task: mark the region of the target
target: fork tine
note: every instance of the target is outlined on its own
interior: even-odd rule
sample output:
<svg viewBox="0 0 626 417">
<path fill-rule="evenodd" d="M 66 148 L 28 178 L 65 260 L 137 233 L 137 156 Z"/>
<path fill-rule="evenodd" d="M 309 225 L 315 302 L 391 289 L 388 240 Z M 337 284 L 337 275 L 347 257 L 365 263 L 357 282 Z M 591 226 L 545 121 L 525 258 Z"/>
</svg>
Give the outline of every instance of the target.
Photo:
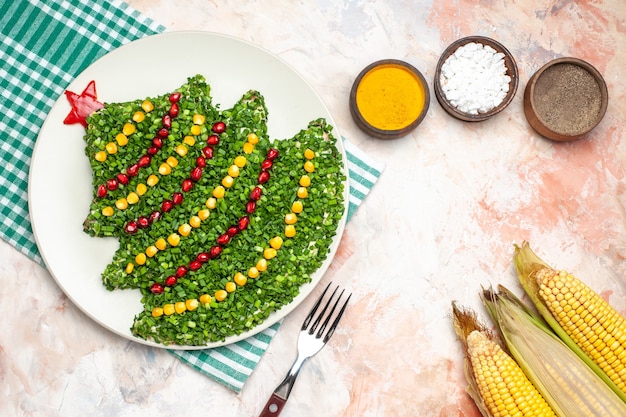
<svg viewBox="0 0 626 417">
<path fill-rule="evenodd" d="M 318 338 L 320 338 L 325 330 L 344 292 L 344 290 L 342 290 L 327 316 L 316 336 Z M 326 306 L 327 307 L 330 305 L 333 298 L 339 287 L 337 287 L 333 293 Z M 322 312 L 318 318 L 318 322 L 320 321 L 324 312 Z"/>
<path fill-rule="evenodd" d="M 325 314 L 339 288 L 337 286 L 324 306 L 314 321 L 313 324 L 309 330 L 309 334 L 314 334 L 317 328 Z M 328 319 L 326 319 L 320 331 L 316 337 L 319 338 L 321 334 L 327 323 Z M 328 316 L 332 315 L 334 308 L 331 311 Z"/>
<path fill-rule="evenodd" d="M 314 306 L 309 313 L 305 319 L 302 325 L 302 330 L 305 330 L 308 326 L 310 322 L 315 314 L 321 303 L 323 298 L 328 290 L 331 284 L 330 282 L 325 289 L 316 302 Z"/>
<path fill-rule="evenodd" d="M 328 341 L 334 333 L 335 330 L 345 310 L 350 299 L 352 294 L 350 294 L 344 303 L 326 335 L 323 340 L 325 344 Z M 338 303 L 339 301 L 340 297 L 337 301 Z M 343 290 L 342 293 L 343 295 Z M 334 306 L 333 309 L 334 311 Z"/>
</svg>

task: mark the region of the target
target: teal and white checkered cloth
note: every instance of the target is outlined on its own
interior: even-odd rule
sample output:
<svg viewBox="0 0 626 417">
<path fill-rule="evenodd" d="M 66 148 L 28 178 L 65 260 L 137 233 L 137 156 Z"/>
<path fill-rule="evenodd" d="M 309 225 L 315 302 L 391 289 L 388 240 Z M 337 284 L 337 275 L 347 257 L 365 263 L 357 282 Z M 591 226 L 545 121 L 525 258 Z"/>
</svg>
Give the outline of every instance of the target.
<svg viewBox="0 0 626 417">
<path fill-rule="evenodd" d="M 0 0 L 0 237 L 30 258 L 44 266 L 35 242 L 29 218 L 27 197 L 29 164 L 38 133 L 50 109 L 63 93 L 68 84 L 81 72 L 97 59 L 116 48 L 139 38 L 162 32 L 166 29 L 119 0 Z M 169 350 L 171 353 L 201 372 L 239 392 L 266 350 L 280 324 L 275 324 L 259 334 L 242 341 L 220 348 L 192 351 Z M 380 176 L 383 166 L 372 160 L 348 141 L 344 141 L 349 160 L 350 192 L 348 219 L 353 214 Z"/>
</svg>

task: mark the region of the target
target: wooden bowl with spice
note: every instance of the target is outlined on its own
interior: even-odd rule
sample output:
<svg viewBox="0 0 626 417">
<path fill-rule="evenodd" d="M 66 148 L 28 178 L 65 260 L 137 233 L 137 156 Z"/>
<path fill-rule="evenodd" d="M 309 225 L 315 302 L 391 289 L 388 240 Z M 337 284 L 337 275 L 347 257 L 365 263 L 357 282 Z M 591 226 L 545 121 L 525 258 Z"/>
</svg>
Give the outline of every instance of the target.
<svg viewBox="0 0 626 417">
<path fill-rule="evenodd" d="M 608 104 L 608 90 L 605 82 L 599 71 L 590 64 L 580 59 L 571 57 L 565 57 L 550 61 L 538 70 L 530 79 L 525 89 L 524 96 L 524 110 L 527 121 L 538 133 L 547 138 L 556 141 L 573 141 L 583 137 L 599 124 L 606 112 Z"/>
<path fill-rule="evenodd" d="M 490 38 L 482 36 L 469 36 L 457 40 L 449 45 L 441 55 L 436 68 L 434 79 L 434 89 L 436 98 L 444 110 L 452 116 L 462 121 L 475 122 L 487 120 L 505 109 L 512 101 L 516 93 L 519 81 L 517 64 L 512 54 L 500 43 Z"/>
<path fill-rule="evenodd" d="M 392 59 L 385 59 L 373 63 L 364 68 L 356 78 L 352 86 L 349 99 L 349 105 L 351 114 L 358 127 L 371 136 L 382 139 L 392 139 L 401 137 L 410 133 L 421 123 L 429 108 L 430 96 L 428 85 L 422 74 L 412 65 L 400 60 Z"/>
</svg>

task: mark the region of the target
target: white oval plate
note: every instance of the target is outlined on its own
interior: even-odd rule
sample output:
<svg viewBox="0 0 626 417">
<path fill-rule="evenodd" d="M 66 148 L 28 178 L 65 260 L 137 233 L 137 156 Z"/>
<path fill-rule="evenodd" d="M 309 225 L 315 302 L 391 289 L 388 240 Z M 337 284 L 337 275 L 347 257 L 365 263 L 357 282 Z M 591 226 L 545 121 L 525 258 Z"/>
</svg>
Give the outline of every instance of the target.
<svg viewBox="0 0 626 417">
<path fill-rule="evenodd" d="M 86 314 L 101 325 L 119 335 L 134 341 L 152 346 L 191 350 L 225 345 L 247 338 L 274 324 L 294 309 L 312 290 L 326 271 L 338 247 L 345 224 L 349 193 L 347 180 L 345 184 L 345 210 L 328 256 L 320 269 L 313 274 L 311 282 L 302 286 L 300 293 L 292 302 L 273 314 L 264 322 L 248 332 L 228 338 L 224 341 L 197 347 L 158 344 L 135 337 L 130 331 L 135 315 L 143 309 L 139 290 L 106 290 L 101 281 L 101 274 L 118 247 L 117 238 L 94 238 L 84 233 L 82 224 L 88 212 L 92 193 L 92 175 L 88 159 L 85 155 L 84 130 L 80 124 L 66 125 L 62 123 L 71 108 L 63 94 L 52 108 L 41 130 L 33 153 L 29 178 L 29 208 L 35 238 L 46 266 L 65 294 Z M 268 133 L 271 138 L 291 138 L 312 120 L 322 117 L 334 127 L 333 136 L 340 138 L 337 127 L 328 110 L 312 87 L 286 63 L 274 55 L 248 42 L 219 34 L 195 32 L 171 32 L 144 38 L 121 47 L 102 57 L 86 69 L 66 89 L 80 94 L 91 80 L 95 80 L 98 98 L 102 102 L 120 102 L 164 94 L 184 84 L 191 75 L 202 74 L 211 86 L 213 101 L 223 109 L 231 108 L 246 91 L 253 89 L 263 93 L 268 111 Z M 346 179 L 348 175 L 345 152 L 339 138 L 336 144 L 343 155 Z"/>
</svg>

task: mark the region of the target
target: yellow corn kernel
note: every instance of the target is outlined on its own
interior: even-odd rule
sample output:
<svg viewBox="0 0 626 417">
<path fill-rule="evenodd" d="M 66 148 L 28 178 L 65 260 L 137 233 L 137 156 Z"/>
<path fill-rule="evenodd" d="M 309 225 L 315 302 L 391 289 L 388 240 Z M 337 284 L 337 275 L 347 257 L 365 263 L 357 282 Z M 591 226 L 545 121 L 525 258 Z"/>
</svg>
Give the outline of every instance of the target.
<svg viewBox="0 0 626 417">
<path fill-rule="evenodd" d="M 250 268 L 249 267 L 248 273 L 248 277 L 253 278 L 257 278 L 259 275 L 259 270 L 254 266 Z"/>
<path fill-rule="evenodd" d="M 314 164 L 310 161 L 306 161 L 303 166 L 305 171 L 309 173 L 311 173 L 315 171 L 315 169 Z"/>
<path fill-rule="evenodd" d="M 144 100 L 141 105 L 142 109 L 147 113 L 151 112 L 154 109 L 154 105 L 148 100 Z"/>
<path fill-rule="evenodd" d="M 162 238 L 158 238 L 155 243 L 156 248 L 160 250 L 165 250 L 167 247 L 167 243 L 165 239 L 161 237 Z"/>
<path fill-rule="evenodd" d="M 124 210 L 128 208 L 128 201 L 125 199 L 127 198 L 119 198 L 115 203 L 116 208 L 120 210 Z"/>
<path fill-rule="evenodd" d="M 114 142 L 109 142 L 105 147 L 106 150 L 108 154 L 116 154 L 118 149 L 116 143 Z"/>
<path fill-rule="evenodd" d="M 247 136 L 247 142 L 253 145 L 257 144 L 259 140 L 258 136 L 254 133 L 249 133 Z"/>
<path fill-rule="evenodd" d="M 115 137 L 115 139 L 117 143 L 119 146 L 123 146 L 127 145 L 129 140 L 127 136 L 123 133 L 118 133 Z"/>
<path fill-rule="evenodd" d="M 192 122 L 196 125 L 201 125 L 205 123 L 205 116 L 201 114 L 194 114 L 192 117 Z"/>
<path fill-rule="evenodd" d="M 127 136 L 128 136 L 134 133 L 136 129 L 134 124 L 129 123 L 125 123 L 122 129 L 122 133 L 123 133 Z"/>
<path fill-rule="evenodd" d="M 205 206 L 209 209 L 215 209 L 215 208 L 217 204 L 217 199 L 214 197 L 212 197 L 206 200 Z"/>
<path fill-rule="evenodd" d="M 192 229 L 192 227 L 187 223 L 183 223 L 185 224 L 180 225 L 177 230 L 180 235 L 185 237 L 189 235 Z"/>
<path fill-rule="evenodd" d="M 133 121 L 137 123 L 138 123 L 142 122 L 145 118 L 145 113 L 141 112 L 142 111 L 137 111 L 133 114 L 132 119 Z"/>
<path fill-rule="evenodd" d="M 198 212 L 198 216 L 202 222 L 203 221 L 210 217 L 210 210 L 206 209 L 202 209 Z"/>
<path fill-rule="evenodd" d="M 136 185 L 136 193 L 140 196 L 144 195 L 147 191 L 147 187 L 146 184 L 140 183 Z"/>
<path fill-rule="evenodd" d="M 102 209 L 102 215 L 106 217 L 109 217 L 113 215 L 114 214 L 114 210 L 112 207 L 108 206 Z"/>
<path fill-rule="evenodd" d="M 125 269 L 126 274 L 131 274 L 133 272 L 134 268 L 134 264 L 132 263 L 128 263 Z"/>
<path fill-rule="evenodd" d="M 303 210 L 303 203 L 300 201 L 297 200 L 293 202 L 291 208 L 292 212 L 296 213 L 297 214 L 301 213 Z"/>
<path fill-rule="evenodd" d="M 212 194 L 214 198 L 220 199 L 224 197 L 225 193 L 225 188 L 222 186 L 218 186 L 213 190 Z"/>
<path fill-rule="evenodd" d="M 292 225 L 296 223 L 297 222 L 297 218 L 296 214 L 292 213 L 289 213 L 285 215 L 285 219 L 284 220 L 287 225 Z"/>
<path fill-rule="evenodd" d="M 171 166 L 166 163 L 162 163 L 159 167 L 158 170 L 159 174 L 164 175 L 169 175 L 171 172 Z"/>
<path fill-rule="evenodd" d="M 174 303 L 174 307 L 177 314 L 181 314 L 186 311 L 186 303 L 182 301 L 181 301 Z"/>
<path fill-rule="evenodd" d="M 296 234 L 296 230 L 295 226 L 291 225 L 286 225 L 285 228 L 285 236 L 289 238 L 294 237 Z"/>
<path fill-rule="evenodd" d="M 276 249 L 275 249 L 271 247 L 264 249 L 263 255 L 265 259 L 270 260 L 274 258 L 277 254 L 277 253 Z"/>
<path fill-rule="evenodd" d="M 175 157 L 171 156 L 169 156 L 166 161 L 166 162 L 170 167 L 175 168 L 177 165 L 178 167 L 178 161 Z"/>
<path fill-rule="evenodd" d="M 162 316 L 164 313 L 164 309 L 160 307 L 154 307 L 152 310 L 151 315 L 156 318 Z"/>
<path fill-rule="evenodd" d="M 255 266 L 258 271 L 260 272 L 264 272 L 267 270 L 268 264 L 268 263 L 266 258 L 262 258 L 258 260 Z"/>
<path fill-rule="evenodd" d="M 104 162 L 107 158 L 107 152 L 105 151 L 100 151 L 96 153 L 94 157 L 98 162 Z"/>
<path fill-rule="evenodd" d="M 163 306 L 163 310 L 164 314 L 168 316 L 174 314 L 176 310 L 174 304 L 168 303 Z"/>
<path fill-rule="evenodd" d="M 174 233 L 173 233 L 169 235 L 167 239 L 168 244 L 172 246 L 177 246 L 180 242 L 180 237 L 178 234 Z"/>
<path fill-rule="evenodd" d="M 144 265 L 146 262 L 147 258 L 145 254 L 144 253 L 140 253 L 136 255 L 135 259 L 135 263 L 139 265 Z"/>
<path fill-rule="evenodd" d="M 227 298 L 228 293 L 224 290 L 217 290 L 214 295 L 214 297 L 218 302 L 222 301 Z"/>
<path fill-rule="evenodd" d="M 237 272 L 234 276 L 233 280 L 237 285 L 242 286 L 246 284 L 247 282 L 247 277 L 243 274 L 239 272 Z"/>
<path fill-rule="evenodd" d="M 201 221 L 200 217 L 196 216 L 192 216 L 189 220 L 189 225 L 194 228 L 196 228 L 200 227 L 201 223 Z"/>
<path fill-rule="evenodd" d="M 159 181 L 159 179 L 156 175 L 152 174 L 147 178 L 146 184 L 147 183 L 148 186 L 152 187 L 156 185 Z"/>
<path fill-rule="evenodd" d="M 239 167 L 235 164 L 234 164 L 230 166 L 228 170 L 228 175 L 234 178 L 238 177 L 240 172 L 240 171 Z"/>
<path fill-rule="evenodd" d="M 279 236 L 275 236 L 274 238 L 270 239 L 270 241 L 269 242 L 271 247 L 277 250 L 280 249 L 283 243 L 283 239 Z"/>
<path fill-rule="evenodd" d="M 315 156 L 315 152 L 308 148 L 304 151 L 304 157 L 309 160 L 313 159 Z"/>
<path fill-rule="evenodd" d="M 304 175 L 300 178 L 299 183 L 302 187 L 306 187 L 310 186 L 311 182 L 311 180 L 309 176 L 308 175 Z"/>
<path fill-rule="evenodd" d="M 201 134 L 201 126 L 197 125 L 193 125 L 190 129 L 190 133 L 195 136 L 197 136 Z"/>
<path fill-rule="evenodd" d="M 243 152 L 247 154 L 251 154 L 254 150 L 254 145 L 249 142 L 245 142 L 243 146 Z"/>
<path fill-rule="evenodd" d="M 212 297 L 211 296 L 207 294 L 204 294 L 199 297 L 199 299 L 200 303 L 204 304 L 208 304 L 211 303 L 212 299 Z"/>
<path fill-rule="evenodd" d="M 185 302 L 186 309 L 189 311 L 193 311 L 197 309 L 199 304 L 198 300 L 196 299 L 187 299 Z"/>
<path fill-rule="evenodd" d="M 242 168 L 246 166 L 247 160 L 243 155 L 239 155 L 234 159 L 234 163 L 237 167 Z"/>
<path fill-rule="evenodd" d="M 179 144 L 175 149 L 175 151 L 178 155 L 183 156 L 187 155 L 188 149 L 184 144 Z"/>
<path fill-rule="evenodd" d="M 236 289 L 236 284 L 233 282 L 230 281 L 225 284 L 225 290 L 229 293 L 231 293 L 235 291 Z"/>
<path fill-rule="evenodd" d="M 155 256 L 158 251 L 157 247 L 153 245 L 147 247 L 145 252 L 146 254 L 146 256 L 150 257 L 150 258 Z"/>
<path fill-rule="evenodd" d="M 139 200 L 139 196 L 138 194 L 134 192 L 130 192 L 126 198 L 129 205 L 130 204 L 136 204 Z"/>
<path fill-rule="evenodd" d="M 183 143 L 184 143 L 189 146 L 194 146 L 196 142 L 195 138 L 192 136 L 188 135 L 183 138 Z"/>
<path fill-rule="evenodd" d="M 298 188 L 297 193 L 298 198 L 304 199 L 308 197 L 308 191 L 306 187 L 302 187 L 302 186 Z"/>
<path fill-rule="evenodd" d="M 229 174 L 222 179 L 222 185 L 226 188 L 230 188 L 232 187 L 234 183 L 234 179 Z"/>
</svg>

